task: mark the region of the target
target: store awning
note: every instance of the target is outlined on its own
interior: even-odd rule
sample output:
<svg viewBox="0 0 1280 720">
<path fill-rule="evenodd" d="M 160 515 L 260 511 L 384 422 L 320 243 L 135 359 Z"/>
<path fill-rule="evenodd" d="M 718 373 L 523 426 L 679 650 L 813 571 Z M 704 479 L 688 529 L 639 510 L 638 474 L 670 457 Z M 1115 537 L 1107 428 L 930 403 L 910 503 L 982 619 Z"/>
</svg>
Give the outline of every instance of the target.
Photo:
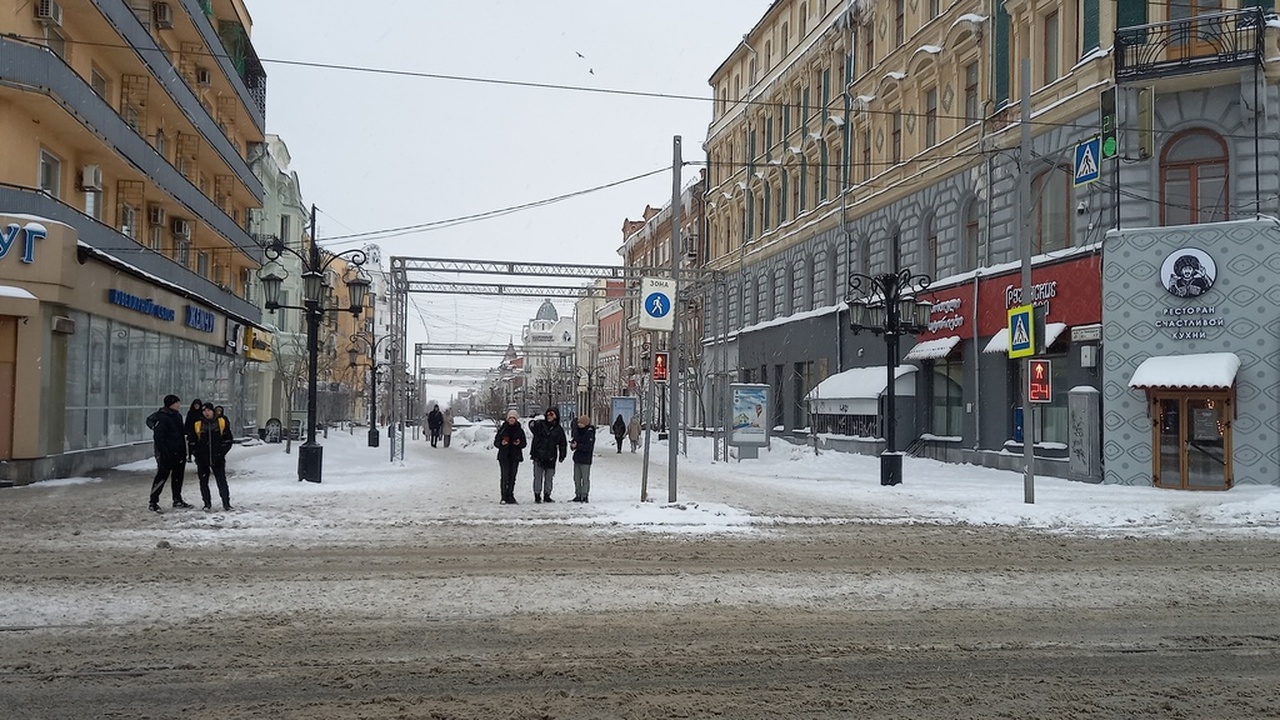
<svg viewBox="0 0 1280 720">
<path fill-rule="evenodd" d="M 1143 361 L 1135 370 L 1128 387 L 1142 389 L 1229 389 L 1234 383 L 1240 364 L 1240 358 L 1233 353 L 1205 353 L 1184 355 L 1151 357 Z"/>
<path fill-rule="evenodd" d="M 25 289 L 13 286 L 0 285 L 0 315 L 5 315 L 23 317 L 30 317 L 39 313 L 39 301 L 37 297 Z"/>
<path fill-rule="evenodd" d="M 934 360 L 946 357 L 951 353 L 961 340 L 960 336 L 948 336 L 918 342 L 905 356 L 905 360 Z"/>
<path fill-rule="evenodd" d="M 983 349 L 983 353 L 1008 353 L 1008 328 L 1006 327 L 997 332 Z M 1044 348 L 1048 348 L 1055 342 L 1067 328 L 1066 323 L 1046 323 L 1045 328 Z"/>
<path fill-rule="evenodd" d="M 885 392 L 887 384 L 887 368 L 883 366 L 875 366 L 850 369 L 829 377 L 818 384 L 806 396 L 806 400 L 829 399 L 875 399 Z M 917 372 L 917 367 L 910 365 L 900 365 L 895 370 L 895 377 L 898 381 L 905 376 Z M 895 384 L 895 390 L 900 394 L 914 395 L 914 386 L 909 393 L 902 393 L 903 388 Z"/>
</svg>

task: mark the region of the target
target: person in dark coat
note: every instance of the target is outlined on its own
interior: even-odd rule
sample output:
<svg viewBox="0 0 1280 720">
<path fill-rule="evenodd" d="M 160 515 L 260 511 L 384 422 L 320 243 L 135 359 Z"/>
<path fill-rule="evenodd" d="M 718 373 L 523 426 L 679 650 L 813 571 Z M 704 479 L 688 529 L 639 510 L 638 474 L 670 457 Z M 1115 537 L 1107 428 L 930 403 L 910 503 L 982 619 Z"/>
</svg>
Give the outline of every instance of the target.
<svg viewBox="0 0 1280 720">
<path fill-rule="evenodd" d="M 217 486 L 224 512 L 232 509 L 229 499 L 229 488 L 226 480 L 225 457 L 233 445 L 233 436 L 226 418 L 217 416 L 213 405 L 206 403 L 203 407 L 201 419 L 196 421 L 193 426 L 193 433 L 196 438 L 194 453 L 204 511 L 209 512 L 211 508 L 211 497 L 209 485 L 209 478 L 212 471 Z"/>
<path fill-rule="evenodd" d="M 523 450 L 526 438 L 515 409 L 507 413 L 505 421 L 499 427 L 495 436 L 494 445 L 498 450 L 497 457 L 500 467 L 500 491 L 502 504 L 517 504 L 514 494 L 515 482 L 519 464 L 523 459 Z"/>
<path fill-rule="evenodd" d="M 153 512 L 160 513 L 159 498 L 166 482 L 170 483 L 174 508 L 189 508 L 194 507 L 183 501 L 181 494 L 185 464 L 188 453 L 183 417 L 180 411 L 180 397 L 168 394 L 164 399 L 164 406 L 147 418 L 147 425 L 152 428 L 154 452 L 157 463 L 157 472 L 150 492 L 148 508 Z"/>
<path fill-rule="evenodd" d="M 621 453 L 623 441 L 627 434 L 627 425 L 620 413 L 616 418 L 611 427 L 611 431 L 615 439 L 617 447 L 617 453 Z"/>
<path fill-rule="evenodd" d="M 430 441 L 432 447 L 437 447 L 438 442 L 441 437 L 444 420 L 444 416 L 436 404 L 427 416 L 427 422 L 430 433 Z"/>
<path fill-rule="evenodd" d="M 183 426 L 187 444 L 187 452 L 186 457 L 188 461 L 193 460 L 194 446 L 194 437 L 192 434 L 194 423 L 202 418 L 203 402 L 199 399 L 195 399 L 188 410 L 185 421 Z"/>
<path fill-rule="evenodd" d="M 553 502 L 551 497 L 553 481 L 557 462 L 563 462 L 567 453 L 567 441 L 564 430 L 559 421 L 558 407 L 548 407 L 542 420 L 534 420 L 530 425 L 532 436 L 530 447 L 530 455 L 533 471 L 533 490 L 535 503 L 546 502 Z"/>
<path fill-rule="evenodd" d="M 573 474 L 575 490 L 574 502 L 587 503 L 590 489 L 590 472 L 594 449 L 596 429 L 591 423 L 590 417 L 584 414 L 578 417 L 572 432 L 572 439 L 570 445 L 573 451 Z"/>
</svg>

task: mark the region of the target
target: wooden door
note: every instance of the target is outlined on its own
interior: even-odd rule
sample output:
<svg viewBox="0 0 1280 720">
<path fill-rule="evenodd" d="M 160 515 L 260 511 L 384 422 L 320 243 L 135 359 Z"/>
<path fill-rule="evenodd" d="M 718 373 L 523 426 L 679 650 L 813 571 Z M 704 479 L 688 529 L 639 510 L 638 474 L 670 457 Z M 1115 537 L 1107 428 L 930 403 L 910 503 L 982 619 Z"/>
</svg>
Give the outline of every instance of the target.
<svg viewBox="0 0 1280 720">
<path fill-rule="evenodd" d="M 1229 489 L 1232 484 L 1232 465 L 1231 404 L 1226 393 L 1186 393 L 1157 394 L 1152 400 L 1153 428 L 1153 481 L 1156 486 L 1183 489 Z"/>
</svg>

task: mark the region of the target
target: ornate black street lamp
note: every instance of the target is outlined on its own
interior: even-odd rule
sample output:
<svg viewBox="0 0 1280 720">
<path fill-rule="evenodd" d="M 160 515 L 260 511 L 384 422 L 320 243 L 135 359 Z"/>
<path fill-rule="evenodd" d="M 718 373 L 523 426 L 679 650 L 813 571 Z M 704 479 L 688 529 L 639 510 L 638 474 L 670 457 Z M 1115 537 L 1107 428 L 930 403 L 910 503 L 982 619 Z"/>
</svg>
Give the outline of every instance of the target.
<svg viewBox="0 0 1280 720">
<path fill-rule="evenodd" d="M 378 363 L 377 358 L 378 346 L 391 336 L 385 335 L 381 338 L 375 338 L 374 334 L 371 329 L 367 334 L 359 333 L 350 336 L 350 342 L 355 343 L 362 343 L 369 357 L 369 363 L 358 363 L 360 349 L 354 345 L 348 349 L 349 366 L 353 368 L 362 365 L 370 368 L 370 407 L 368 439 L 368 447 L 378 447 L 380 443 L 380 437 L 377 420 L 377 403 L 378 371 L 386 367 L 386 363 Z M 409 415 L 412 416 L 412 408 Z"/>
<path fill-rule="evenodd" d="M 368 260 L 364 250 L 357 249 L 335 254 L 326 252 L 323 259 L 312 234 L 313 240 L 306 254 L 289 247 L 277 236 L 263 250 L 271 263 L 263 268 L 266 274 L 259 273 L 263 288 L 266 309 L 271 312 L 284 308 L 302 310 L 307 321 L 308 381 L 307 412 L 308 424 L 306 442 L 299 447 L 298 479 L 320 483 L 322 476 L 322 446 L 316 442 L 316 423 L 318 356 L 318 337 L 320 321 L 326 312 L 350 312 L 357 317 L 363 314 L 365 299 L 372 282 L 357 271 L 353 277 L 344 279 L 349 291 L 350 306 L 324 307 L 324 284 L 325 272 L 332 263 L 340 258 L 345 258 L 357 268 Z M 282 305 L 279 301 L 285 271 L 277 262 L 287 252 L 301 261 L 304 290 L 303 306 Z"/>
<path fill-rule="evenodd" d="M 890 486 L 902 483 L 902 455 L 897 452 L 895 439 L 896 419 L 896 373 L 899 355 L 899 337 L 906 334 L 917 334 L 927 329 L 931 312 L 931 303 L 918 297 L 933 281 L 928 275 L 911 273 L 908 269 L 897 272 L 872 275 L 852 273 L 849 279 L 851 328 L 855 334 L 864 329 L 885 337 L 887 351 L 887 381 L 884 425 L 886 444 L 881 456 L 881 485 Z"/>
</svg>

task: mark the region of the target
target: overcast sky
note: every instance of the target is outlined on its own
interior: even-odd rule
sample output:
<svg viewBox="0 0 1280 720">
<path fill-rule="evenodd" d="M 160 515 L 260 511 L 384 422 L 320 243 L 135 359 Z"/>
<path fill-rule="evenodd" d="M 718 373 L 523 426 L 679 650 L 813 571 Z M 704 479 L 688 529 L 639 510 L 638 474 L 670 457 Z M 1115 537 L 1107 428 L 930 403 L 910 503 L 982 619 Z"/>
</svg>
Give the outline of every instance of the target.
<svg viewBox="0 0 1280 720">
<path fill-rule="evenodd" d="M 249 0 L 255 47 L 268 73 L 267 132 L 280 135 L 289 147 L 306 201 L 317 205 L 319 238 L 448 220 L 573 193 L 663 168 L 669 170 L 644 180 L 500 218 L 380 240 L 385 256 L 539 260 L 553 262 L 618 264 L 623 219 L 640 217 L 646 203 L 659 207 L 670 200 L 672 136 L 682 135 L 684 159 L 699 161 L 711 112 L 709 77 L 769 6 L 768 0 L 651 0 L 638 3 L 602 0 L 385 0 L 365 5 L 336 0 Z M 504 342 L 531 318 L 539 302 L 416 295 L 426 322 L 410 320 L 411 336 L 428 332 L 432 342 Z M 648 98 L 284 65 L 274 59 L 435 74 L 701 97 L 701 101 Z M 568 299 L 556 302 L 562 315 L 573 312 Z M 697 175 L 695 166 L 683 169 L 686 182 Z"/>
</svg>

